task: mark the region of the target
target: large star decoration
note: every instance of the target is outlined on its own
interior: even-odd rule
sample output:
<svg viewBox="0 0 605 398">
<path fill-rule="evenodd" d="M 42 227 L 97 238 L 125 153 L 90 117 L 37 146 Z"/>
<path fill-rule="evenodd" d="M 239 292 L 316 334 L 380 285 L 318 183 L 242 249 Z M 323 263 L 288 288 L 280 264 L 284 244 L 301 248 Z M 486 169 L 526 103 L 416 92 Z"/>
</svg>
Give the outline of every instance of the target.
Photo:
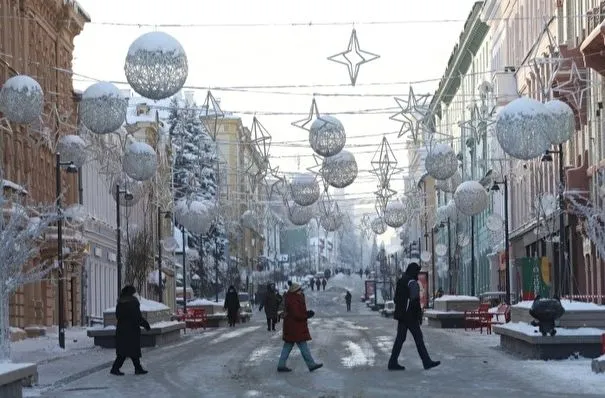
<svg viewBox="0 0 605 398">
<path fill-rule="evenodd" d="M 591 88 L 591 82 L 585 69 L 580 70 L 574 60 L 572 62 L 568 80 L 554 87 L 553 91 L 564 95 L 570 99 L 575 109 L 579 111 L 582 107 L 582 106 L 586 92 Z"/>
<path fill-rule="evenodd" d="M 315 120 L 321 121 L 321 125 L 317 126 L 318 130 L 322 128 L 327 124 L 331 123 L 328 119 L 322 118 L 319 112 L 316 100 L 317 99 L 313 98 L 310 108 L 309 114 L 307 118 L 296 121 L 290 124 L 294 126 L 310 132 L 311 126 Z"/>
<path fill-rule="evenodd" d="M 470 136 L 475 140 L 475 144 L 479 144 L 483 135 L 487 136 L 488 128 L 497 122 L 494 117 L 496 108 L 495 106 L 491 108 L 484 103 L 480 105 L 475 103 L 470 106 L 471 117 L 469 119 L 462 122 L 458 122 L 458 126 L 462 129 L 466 130 Z"/>
<path fill-rule="evenodd" d="M 266 187 L 267 193 L 267 197 L 270 201 L 275 191 L 280 196 L 284 197 L 286 192 L 287 184 L 285 177 L 279 173 L 279 165 L 272 169 L 269 165 L 269 173 L 273 180 L 272 182 L 267 181 Z M 267 180 L 267 177 L 264 178 Z"/>
<path fill-rule="evenodd" d="M 371 161 L 372 170 L 371 173 L 377 176 L 379 180 L 379 187 L 388 187 L 391 176 L 397 171 L 396 165 L 397 167 L 398 162 L 386 137 L 383 137 L 381 144 L 375 153 Z"/>
<path fill-rule="evenodd" d="M 355 29 L 353 29 L 350 38 L 347 50 L 331 56 L 326 59 L 347 66 L 352 87 L 355 86 L 361 65 L 370 62 L 379 58 L 381 56 L 367 51 L 361 50 Z"/>
<path fill-rule="evenodd" d="M 223 111 L 221 110 L 219 102 L 215 98 L 211 92 L 212 91 L 208 91 L 205 101 L 202 106 L 202 113 L 201 118 L 205 128 L 213 141 L 216 141 L 216 137 L 218 133 L 219 125 L 218 119 L 223 119 L 225 115 Z"/>
<path fill-rule="evenodd" d="M 418 136 L 427 131 L 427 127 L 425 123 L 426 118 L 430 111 L 429 106 L 430 95 L 426 94 L 418 95 L 415 94 L 412 86 L 410 86 L 407 101 L 395 97 L 395 101 L 396 101 L 401 110 L 396 114 L 389 118 L 402 123 L 398 137 L 399 138 L 407 134 L 410 135 L 414 143 L 418 143 Z"/>
<path fill-rule="evenodd" d="M 255 148 L 259 152 L 263 158 L 268 158 L 272 138 L 270 134 L 265 127 L 261 124 L 259 120 L 254 115 L 253 119 L 252 126 L 250 130 L 250 139 L 251 143 Z"/>
</svg>

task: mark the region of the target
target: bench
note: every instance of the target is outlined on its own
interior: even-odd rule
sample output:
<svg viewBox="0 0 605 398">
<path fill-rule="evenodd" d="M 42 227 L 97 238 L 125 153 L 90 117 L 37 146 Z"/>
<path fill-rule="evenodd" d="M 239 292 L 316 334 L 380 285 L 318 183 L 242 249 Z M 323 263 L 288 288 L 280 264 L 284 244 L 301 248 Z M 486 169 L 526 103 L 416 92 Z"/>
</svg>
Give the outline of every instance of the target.
<svg viewBox="0 0 605 398">
<path fill-rule="evenodd" d="M 150 331 L 144 330 L 141 331 L 141 347 L 151 347 L 168 345 L 175 341 L 179 340 L 181 336 L 181 330 L 185 329 L 185 322 L 162 322 L 154 326 L 152 323 Z M 116 348 L 115 326 L 109 326 L 102 328 L 89 328 L 86 335 L 94 339 L 94 345 L 104 348 Z"/>
<path fill-rule="evenodd" d="M 38 374 L 36 364 L 28 363 L 8 363 L 4 364 L 0 364 L 0 397 L 21 398 L 22 396 L 22 388 L 24 385 L 30 387 L 37 382 Z"/>
<path fill-rule="evenodd" d="M 474 330 L 479 327 L 482 334 L 484 327 L 487 334 L 491 334 L 491 320 L 493 314 L 489 313 L 489 303 L 482 303 L 476 310 L 468 311 L 464 311 L 464 329 L 467 330 L 469 329 Z"/>
<path fill-rule="evenodd" d="M 457 328 L 462 328 L 465 326 L 464 321 L 464 312 L 458 311 L 447 311 L 429 310 L 424 311 L 424 315 L 427 319 L 428 323 L 428 326 L 438 328 L 450 329 Z"/>
</svg>

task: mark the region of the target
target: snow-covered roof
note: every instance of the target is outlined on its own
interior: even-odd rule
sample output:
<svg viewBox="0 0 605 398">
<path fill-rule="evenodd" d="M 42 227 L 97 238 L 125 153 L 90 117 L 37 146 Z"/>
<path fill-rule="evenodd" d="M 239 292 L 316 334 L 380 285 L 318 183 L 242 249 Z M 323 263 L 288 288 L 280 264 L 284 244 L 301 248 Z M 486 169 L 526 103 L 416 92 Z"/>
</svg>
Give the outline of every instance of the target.
<svg viewBox="0 0 605 398">
<path fill-rule="evenodd" d="M 28 194 L 28 191 L 22 186 L 14 182 L 9 180 L 3 179 L 2 182 L 2 188 L 7 188 L 12 189 L 20 193 L 24 194 Z"/>
</svg>

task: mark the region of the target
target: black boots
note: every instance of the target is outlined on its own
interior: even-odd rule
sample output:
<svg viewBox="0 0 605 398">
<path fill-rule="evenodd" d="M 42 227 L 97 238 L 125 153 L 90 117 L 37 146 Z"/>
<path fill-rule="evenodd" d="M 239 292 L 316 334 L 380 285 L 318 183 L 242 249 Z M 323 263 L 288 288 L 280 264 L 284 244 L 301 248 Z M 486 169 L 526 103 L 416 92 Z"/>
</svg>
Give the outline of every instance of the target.
<svg viewBox="0 0 605 398">
<path fill-rule="evenodd" d="M 388 368 L 388 370 L 395 371 L 401 371 L 405 370 L 405 367 L 396 363 L 389 363 Z"/>
<path fill-rule="evenodd" d="M 428 370 L 435 367 L 439 366 L 441 362 L 439 361 L 433 361 L 431 360 L 423 365 L 425 370 Z"/>
</svg>

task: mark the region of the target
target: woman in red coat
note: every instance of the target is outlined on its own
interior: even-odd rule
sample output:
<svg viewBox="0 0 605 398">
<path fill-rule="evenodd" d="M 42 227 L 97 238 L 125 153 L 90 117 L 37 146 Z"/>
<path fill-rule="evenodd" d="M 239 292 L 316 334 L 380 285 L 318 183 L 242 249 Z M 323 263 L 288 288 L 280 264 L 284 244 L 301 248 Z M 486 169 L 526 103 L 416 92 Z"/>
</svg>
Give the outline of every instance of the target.
<svg viewBox="0 0 605 398">
<path fill-rule="evenodd" d="M 305 299 L 300 285 L 293 283 L 288 291 L 284 296 L 285 310 L 283 328 L 283 337 L 284 343 L 278 365 L 278 372 L 292 372 L 286 365 L 287 360 L 295 344 L 299 347 L 302 356 L 309 370 L 313 371 L 322 367 L 323 364 L 315 362 L 308 347 L 307 342 L 311 340 L 307 320 L 315 315 L 313 311 L 307 311 Z"/>
</svg>

